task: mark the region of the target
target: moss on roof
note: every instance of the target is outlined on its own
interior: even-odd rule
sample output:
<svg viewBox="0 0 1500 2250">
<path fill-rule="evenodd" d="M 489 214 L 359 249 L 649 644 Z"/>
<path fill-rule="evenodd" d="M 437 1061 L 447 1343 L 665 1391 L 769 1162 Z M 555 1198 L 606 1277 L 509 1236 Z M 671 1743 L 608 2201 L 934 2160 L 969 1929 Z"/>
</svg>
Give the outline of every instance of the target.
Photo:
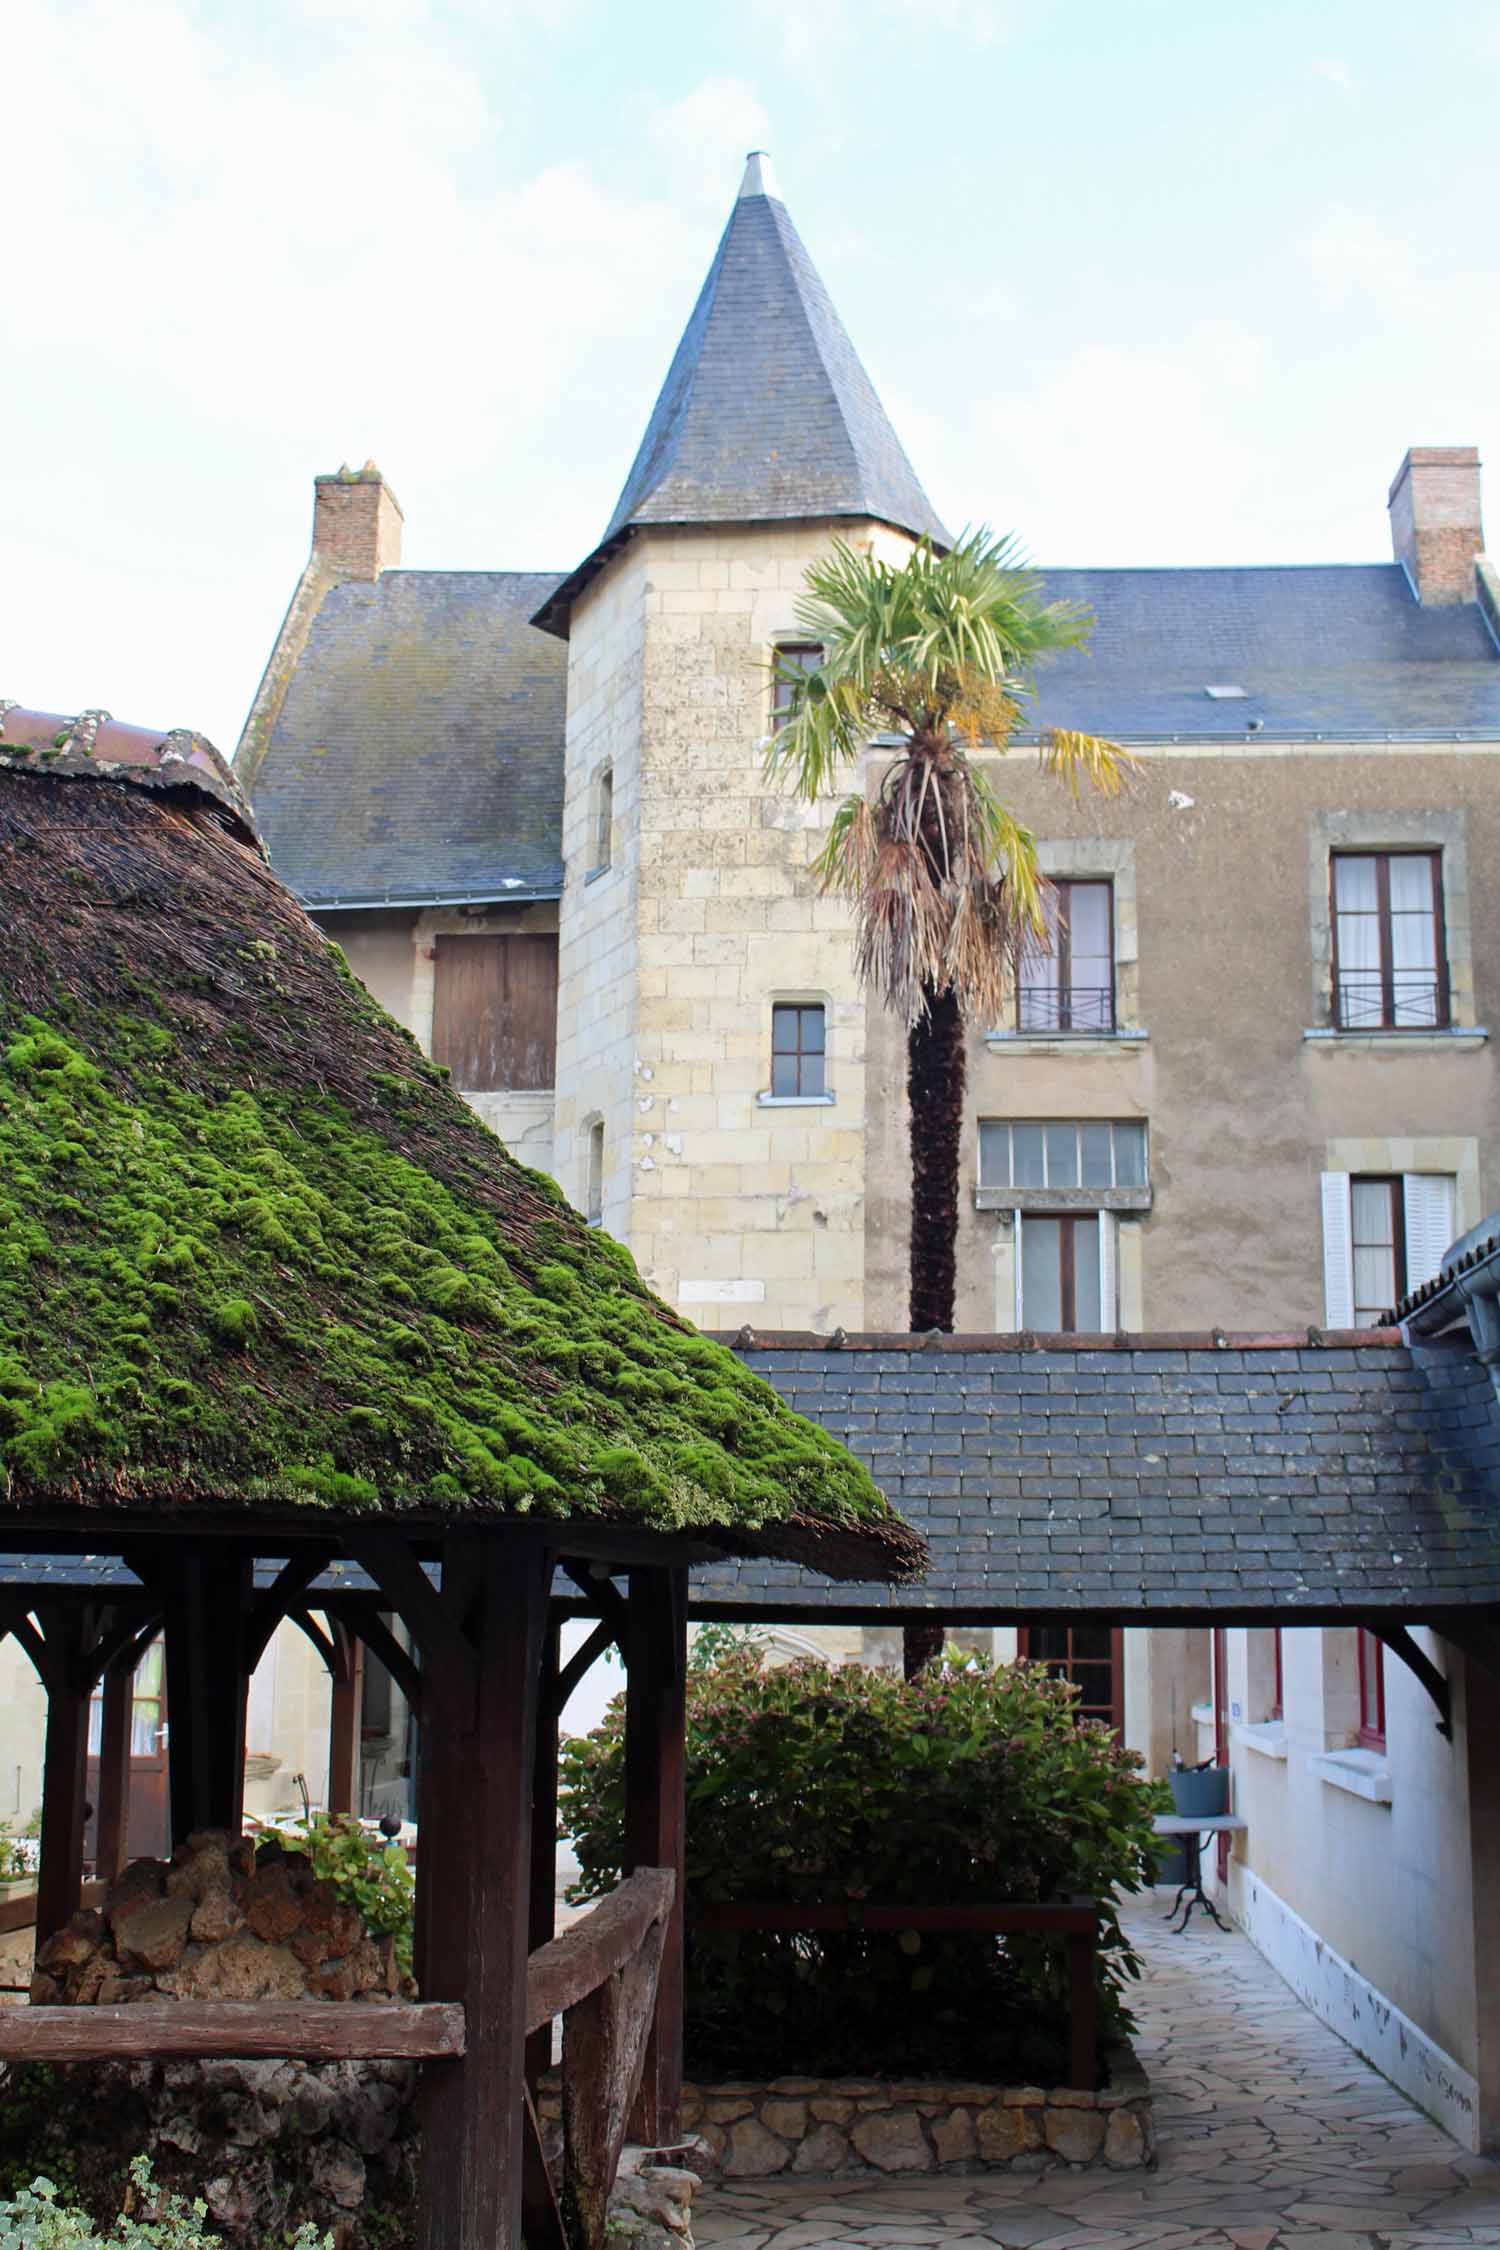
<svg viewBox="0 0 1500 2250">
<path fill-rule="evenodd" d="M 172 800 L 118 783 L 0 772 L 0 1514 L 50 1504 L 562 1518 L 582 1514 L 800 1558 L 845 1576 L 907 1576 L 923 1552 L 849 1453 L 651 1295 L 624 1249 L 580 1219 L 549 1180 L 520 1167 L 364 990 L 218 808 L 188 791 Z"/>
</svg>

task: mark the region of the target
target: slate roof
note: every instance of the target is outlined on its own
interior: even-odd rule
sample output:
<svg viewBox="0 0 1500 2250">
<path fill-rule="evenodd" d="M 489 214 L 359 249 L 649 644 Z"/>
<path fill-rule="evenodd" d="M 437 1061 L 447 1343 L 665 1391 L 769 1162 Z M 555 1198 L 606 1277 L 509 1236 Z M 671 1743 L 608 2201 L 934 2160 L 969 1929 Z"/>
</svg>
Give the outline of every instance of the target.
<svg viewBox="0 0 1500 2250">
<path fill-rule="evenodd" d="M 569 605 L 619 541 L 634 527 L 846 518 L 874 519 L 947 545 L 950 537 L 922 488 L 784 204 L 770 183 L 765 159 L 754 157 L 632 466 L 600 544 L 537 615 L 549 631 L 566 632 Z"/>
<path fill-rule="evenodd" d="M 741 1353 L 790 1403 L 850 1445 L 932 1549 L 928 1576 L 910 1588 L 827 1587 L 796 1567 L 726 1560 L 693 1572 L 694 1608 L 788 1619 L 860 1615 L 875 1620 L 933 1607 L 972 1623 L 1091 1611 L 1147 1623 L 1185 1614 L 1432 1612 L 1500 1602 L 1500 1407 L 1465 1338 L 1406 1345 L 1390 1329 L 1322 1342 L 1214 1347 L 1208 1338 L 1097 1348 L 1074 1344 L 1020 1350 L 1018 1338 L 949 1339 L 938 1350 L 883 1337 L 835 1350 L 812 1340 L 766 1339 Z"/>
<path fill-rule="evenodd" d="M 531 612 L 559 583 L 555 573 L 385 571 L 375 582 L 342 582 L 326 592 L 295 667 L 253 787 L 255 810 L 278 874 L 309 907 L 557 897 L 560 893 L 566 656 L 556 642 L 529 623 Z"/>
<path fill-rule="evenodd" d="M 1326 566 L 1041 570 L 1048 598 L 1076 602 L 1096 620 L 1087 650 L 1063 655 L 1041 672 L 1038 717 L 1129 741 L 1244 740 L 1252 720 L 1272 738 L 1500 736 L 1500 651 L 1476 603 L 1423 608 L 1400 565 L 1391 563 Z M 1246 699 L 1214 700 L 1204 692 L 1211 685 L 1244 687 Z"/>
</svg>

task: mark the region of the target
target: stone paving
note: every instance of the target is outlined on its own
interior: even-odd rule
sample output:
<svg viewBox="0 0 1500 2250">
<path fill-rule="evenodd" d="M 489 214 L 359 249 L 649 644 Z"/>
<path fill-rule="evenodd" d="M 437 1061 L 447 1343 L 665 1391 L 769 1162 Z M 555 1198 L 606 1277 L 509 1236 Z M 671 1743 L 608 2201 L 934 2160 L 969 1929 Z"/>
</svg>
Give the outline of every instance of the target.
<svg viewBox="0 0 1500 2250">
<path fill-rule="evenodd" d="M 1160 1918 L 1165 1892 L 1152 1906 L 1142 1902 L 1125 1918 L 1148 1966 L 1137 2002 L 1137 2050 L 1153 2084 L 1161 2160 L 1154 2174 L 1056 2170 L 1020 2179 L 1010 2174 L 918 2180 L 869 2175 L 818 2183 L 795 2180 L 706 2183 L 694 2208 L 698 2250 L 1049 2250 L 1458 2250 L 1458 2245 L 1500 2247 L 1500 2163 L 1467 2154 L 1309 2013 L 1241 1935 L 1221 1935 L 1198 1916 L 1181 1939 L 1168 1935 Z"/>
</svg>

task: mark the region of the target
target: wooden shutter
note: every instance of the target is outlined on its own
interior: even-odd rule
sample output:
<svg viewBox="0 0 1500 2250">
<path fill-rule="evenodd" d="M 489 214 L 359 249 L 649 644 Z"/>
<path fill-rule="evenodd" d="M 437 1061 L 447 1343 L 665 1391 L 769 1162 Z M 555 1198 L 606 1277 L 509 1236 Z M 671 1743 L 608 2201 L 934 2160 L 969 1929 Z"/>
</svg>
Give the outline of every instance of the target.
<svg viewBox="0 0 1500 2250">
<path fill-rule="evenodd" d="M 1325 1172 L 1321 1175 L 1325 1306 L 1325 1326 L 1334 1329 L 1349 1329 L 1354 1323 L 1352 1232 L 1349 1174 L 1342 1172 Z"/>
<path fill-rule="evenodd" d="M 451 1070 L 456 1087 L 465 1091 L 546 1090 L 554 1086 L 555 1074 L 558 939 L 555 934 L 440 936 L 436 939 L 433 1059 Z"/>
<path fill-rule="evenodd" d="M 1444 1254 L 1454 1241 L 1454 1182 L 1451 1175 L 1406 1174 L 1402 1180 L 1405 1221 L 1406 1287 L 1410 1292 L 1437 1275 Z"/>
</svg>

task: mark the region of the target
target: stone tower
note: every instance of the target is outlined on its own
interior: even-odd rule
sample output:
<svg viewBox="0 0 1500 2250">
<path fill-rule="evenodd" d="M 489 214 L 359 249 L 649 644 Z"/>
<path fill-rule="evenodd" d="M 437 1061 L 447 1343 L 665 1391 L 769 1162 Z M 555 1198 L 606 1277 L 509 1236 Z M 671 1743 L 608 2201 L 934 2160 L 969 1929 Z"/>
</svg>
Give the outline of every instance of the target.
<svg viewBox="0 0 1500 2250">
<path fill-rule="evenodd" d="M 865 1005 L 854 977 L 848 908 L 820 895 L 810 870 L 833 807 L 805 807 L 763 776 L 777 646 L 798 640 L 796 609 L 807 565 L 838 537 L 899 559 L 921 535 L 948 542 L 777 192 L 765 157 L 755 155 L 604 538 L 536 617 L 569 645 L 555 1170 L 566 1191 L 631 1247 L 650 1282 L 702 1326 L 858 1327 L 865 1303 Z M 777 1039 L 824 1040 L 822 1064 L 772 1067 L 774 1011 Z"/>
</svg>

